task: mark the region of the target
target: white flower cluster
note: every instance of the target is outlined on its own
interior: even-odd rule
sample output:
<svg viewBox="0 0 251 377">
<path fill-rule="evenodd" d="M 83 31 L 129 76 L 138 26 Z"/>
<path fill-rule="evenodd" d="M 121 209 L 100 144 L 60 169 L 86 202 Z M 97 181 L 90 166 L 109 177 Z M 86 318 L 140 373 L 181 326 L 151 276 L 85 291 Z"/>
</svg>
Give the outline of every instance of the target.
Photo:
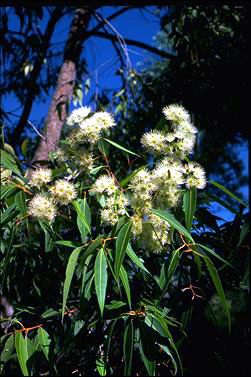
<svg viewBox="0 0 251 377">
<path fill-rule="evenodd" d="M 49 190 L 52 196 L 55 201 L 56 202 L 63 205 L 66 204 L 70 203 L 72 201 L 77 197 L 77 193 L 73 184 L 63 179 L 56 181 L 55 185 L 49 188 Z"/>
<path fill-rule="evenodd" d="M 88 142 L 89 143 L 94 144 L 100 139 L 102 130 L 105 130 L 115 126 L 115 122 L 111 114 L 104 112 L 97 112 L 90 116 L 92 110 L 88 107 L 82 107 L 78 109 L 75 109 L 67 119 L 66 123 L 70 126 L 77 124 L 79 125 L 79 128 L 68 137 L 69 144 L 75 145 L 80 143 L 84 143 Z"/>
<path fill-rule="evenodd" d="M 173 104 L 173 105 L 166 106 L 163 110 L 163 112 L 167 120 L 171 122 L 171 128 L 170 132 L 156 131 L 152 131 L 147 133 L 143 135 L 141 141 L 144 147 L 149 151 L 157 154 L 168 155 L 184 158 L 193 151 L 196 139 L 195 134 L 197 133 L 197 129 L 193 125 L 191 122 L 190 115 L 182 106 Z"/>
<path fill-rule="evenodd" d="M 152 214 L 150 208 L 157 208 L 166 209 L 176 207 L 181 201 L 182 187 L 186 186 L 187 188 L 196 187 L 200 189 L 205 187 L 206 183 L 206 179 L 204 170 L 197 162 L 190 162 L 186 165 L 181 161 L 188 153 L 192 152 L 195 142 L 195 136 L 197 129 L 192 125 L 189 113 L 182 106 L 176 105 L 169 105 L 162 110 L 167 120 L 172 122 L 168 132 L 158 131 L 152 131 L 143 135 L 141 141 L 145 148 L 156 154 L 164 156 L 164 158 L 158 162 L 155 168 L 151 172 L 144 168 L 137 173 L 132 179 L 129 185 L 131 193 L 130 203 L 135 212 L 131 219 L 133 224 L 132 228 L 132 232 L 137 239 L 145 244 L 147 248 L 155 252 L 160 252 L 167 244 L 171 242 L 170 227 L 167 222 Z"/>
<path fill-rule="evenodd" d="M 33 197 L 29 204 L 29 208 L 28 213 L 32 216 L 41 219 L 46 219 L 50 221 L 51 222 L 55 219 L 57 212 L 57 210 L 54 201 L 50 198 L 45 196 L 45 195 L 38 194 Z"/>
<path fill-rule="evenodd" d="M 45 168 L 38 168 L 37 170 L 33 172 L 29 183 L 31 185 L 29 186 L 35 187 L 33 186 L 40 188 L 50 182 L 52 178 L 52 173 L 51 169 Z"/>
<path fill-rule="evenodd" d="M 30 182 L 30 186 L 34 186 L 44 191 L 45 187 L 48 191 L 45 195 L 45 192 L 37 194 L 31 199 L 29 203 L 28 214 L 36 218 L 41 219 L 46 219 L 51 222 L 55 219 L 57 212 L 57 204 L 62 205 L 68 204 L 72 201 L 77 197 L 77 193 L 75 188 L 73 184 L 63 179 L 57 180 L 53 186 L 49 187 L 45 186 L 52 178 L 52 171 L 49 169 L 45 169 L 41 168 L 32 173 Z"/>
<path fill-rule="evenodd" d="M 101 175 L 97 180 L 92 186 L 92 188 L 88 191 L 95 192 L 101 194 L 106 194 L 106 199 L 105 204 L 101 211 L 101 220 L 103 224 L 108 225 L 114 225 L 118 221 L 119 217 L 124 215 L 126 212 L 126 206 L 128 205 L 128 201 L 123 192 L 119 190 L 119 188 L 115 185 L 114 178 L 108 175 Z"/>
<path fill-rule="evenodd" d="M 11 170 L 5 169 L 2 167 L 0 167 L 0 184 L 4 185 L 5 184 L 6 184 L 11 177 L 12 173 L 12 171 Z"/>
<path fill-rule="evenodd" d="M 184 171 L 187 176 L 186 182 L 186 186 L 187 188 L 196 187 L 200 189 L 203 189 L 206 185 L 206 181 L 205 172 L 203 168 L 198 163 L 194 162 L 191 162 L 184 166 Z"/>
<path fill-rule="evenodd" d="M 82 124 L 83 121 L 88 117 L 91 112 L 92 111 L 90 107 L 83 106 L 81 107 L 73 110 L 69 117 L 67 118 L 66 122 L 69 127 L 71 127 L 76 124 Z"/>
<path fill-rule="evenodd" d="M 101 211 L 101 221 L 106 225 L 113 225 L 118 221 L 119 217 L 120 217 L 126 214 L 126 206 L 128 205 L 128 201 L 125 196 L 122 192 L 118 190 L 115 194 L 109 196 L 106 201 L 104 207 Z"/>
<path fill-rule="evenodd" d="M 92 187 L 90 190 L 90 192 L 105 193 L 109 195 L 113 194 L 116 190 L 117 188 L 114 181 L 114 178 L 108 175 L 104 175 L 100 176 L 92 186 Z"/>
</svg>

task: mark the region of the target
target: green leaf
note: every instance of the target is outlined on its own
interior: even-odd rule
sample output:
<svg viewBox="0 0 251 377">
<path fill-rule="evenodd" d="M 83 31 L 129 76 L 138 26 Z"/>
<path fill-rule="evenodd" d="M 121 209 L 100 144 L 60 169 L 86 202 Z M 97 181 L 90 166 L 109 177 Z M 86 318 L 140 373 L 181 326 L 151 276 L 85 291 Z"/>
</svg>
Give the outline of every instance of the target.
<svg viewBox="0 0 251 377">
<path fill-rule="evenodd" d="M 17 165 L 15 160 L 13 156 L 9 153 L 2 149 L 0 150 L 1 164 L 3 167 L 12 171 L 20 175 L 20 172 Z"/>
<path fill-rule="evenodd" d="M 175 272 L 178 265 L 181 254 L 180 255 L 180 250 L 177 250 L 173 251 L 170 261 L 170 262 L 167 273 L 167 279 L 168 283 L 169 283 L 171 279 Z"/>
<path fill-rule="evenodd" d="M 208 247 L 201 244 L 196 243 L 195 245 L 200 247 L 207 251 L 212 255 L 220 260 L 224 263 L 228 265 L 233 268 L 235 268 L 232 265 L 223 258 L 218 255 L 218 254 Z"/>
<path fill-rule="evenodd" d="M 86 201 L 86 198 L 82 199 L 78 199 L 73 202 L 73 204 L 78 214 L 77 219 L 77 225 L 81 235 L 82 241 L 83 242 L 85 242 L 86 237 L 87 233 L 91 233 L 90 223 L 91 225 L 91 212 L 89 207 Z"/>
<path fill-rule="evenodd" d="M 141 358 L 147 370 L 149 376 L 156 376 L 156 373 L 155 362 L 148 359 L 145 354 L 143 348 L 142 344 L 142 340 L 140 340 L 140 344 L 139 349 Z"/>
<path fill-rule="evenodd" d="M 22 143 L 21 146 L 21 150 L 24 157 L 26 157 L 28 153 L 28 149 L 29 139 L 26 138 Z"/>
<path fill-rule="evenodd" d="M 140 157 L 139 155 L 127 149 L 112 141 L 108 139 L 104 138 L 102 138 L 112 145 L 121 150 L 127 153 L 138 156 L 139 157 Z"/>
<path fill-rule="evenodd" d="M 97 358 L 96 361 L 96 367 L 100 376 L 106 376 L 106 371 L 104 359 L 103 361 L 101 358 Z"/>
<path fill-rule="evenodd" d="M 101 248 L 98 253 L 96 257 L 95 264 L 94 273 L 94 277 L 96 293 L 101 313 L 101 316 L 103 316 L 103 313 L 105 301 L 108 275 L 107 277 L 107 263 L 105 253 L 103 248 Z"/>
<path fill-rule="evenodd" d="M 62 317 L 62 322 L 63 320 L 66 302 L 68 297 L 69 290 L 76 265 L 81 248 L 76 248 L 71 254 L 69 258 L 66 270 L 66 275 L 64 283 L 63 298 Z"/>
<path fill-rule="evenodd" d="M 103 168 L 106 166 L 99 166 L 97 167 L 96 167 L 90 170 L 90 174 L 95 175 Z"/>
<path fill-rule="evenodd" d="M 105 305 L 106 308 L 110 310 L 117 309 L 121 307 L 126 305 L 126 303 L 121 301 L 113 300 L 112 300 L 110 304 Z"/>
<path fill-rule="evenodd" d="M 38 328 L 38 336 L 39 342 L 41 346 L 41 348 L 47 360 L 49 360 L 49 348 L 51 341 L 50 337 L 46 330 L 45 330 L 42 328 Z"/>
<path fill-rule="evenodd" d="M 133 322 L 134 321 L 129 318 L 127 323 L 125 327 L 123 342 L 123 346 L 124 360 L 125 363 L 124 368 L 124 375 L 126 376 L 130 376 L 132 372 L 132 360 L 133 356 L 134 340 L 134 329 Z"/>
<path fill-rule="evenodd" d="M 246 220 L 242 226 L 241 232 L 240 235 L 239 241 L 237 246 L 239 247 L 249 232 L 249 224 Z"/>
<path fill-rule="evenodd" d="M 87 96 L 91 85 L 91 81 L 90 78 L 88 78 L 85 83 L 85 96 Z"/>
<path fill-rule="evenodd" d="M 174 367 L 174 374 L 172 375 L 176 375 L 177 373 L 177 364 L 175 360 L 175 359 L 167 346 L 160 344 L 159 344 L 162 350 L 169 355 L 172 361 L 172 363 Z"/>
<path fill-rule="evenodd" d="M 146 272 L 151 275 L 149 271 L 145 268 L 143 261 L 139 258 L 133 250 L 130 243 L 128 243 L 127 247 L 126 252 L 130 259 L 140 268 Z"/>
<path fill-rule="evenodd" d="M 15 216 L 16 218 L 17 212 L 16 204 L 15 202 L 10 206 L 5 210 L 5 211 L 0 214 L 0 222 L 1 226 L 3 226 L 13 219 Z"/>
<path fill-rule="evenodd" d="M 221 183 L 216 182 L 211 179 L 210 180 L 209 178 L 208 183 L 212 183 L 213 185 L 217 187 L 221 190 L 223 191 L 232 198 L 236 200 L 238 200 L 236 201 L 242 204 L 246 207 L 248 207 L 247 203 L 244 202 L 230 191 L 225 187 L 220 184 Z"/>
<path fill-rule="evenodd" d="M 59 312 L 54 310 L 54 309 L 51 308 L 47 310 L 40 316 L 43 318 L 49 318 L 53 316 L 57 316 L 59 313 Z"/>
<path fill-rule="evenodd" d="M 141 165 L 141 167 L 137 169 L 132 173 L 120 182 L 120 186 L 123 187 L 136 175 L 139 171 L 146 167 L 144 164 L 142 167 Z"/>
<path fill-rule="evenodd" d="M 148 315 L 151 319 L 150 319 L 146 317 L 145 319 L 145 323 L 147 324 L 158 332 L 162 337 L 167 337 L 170 343 L 170 344 L 177 356 L 181 370 L 182 372 L 183 370 L 181 360 L 176 346 L 173 339 L 172 335 L 168 327 L 167 322 L 162 316 L 157 313 L 152 314 Z M 176 362 L 173 362 L 174 359 L 172 357 L 172 361 L 174 365 L 174 366 L 176 370 L 177 366 Z M 162 343 L 161 346 L 162 348 Z"/>
<path fill-rule="evenodd" d="M 15 200 L 17 207 L 20 211 L 23 216 L 25 214 L 27 210 L 26 201 L 26 197 L 24 191 L 19 191 L 15 196 Z"/>
<path fill-rule="evenodd" d="M 76 336 L 83 327 L 85 323 L 83 320 L 77 320 L 74 325 L 74 336 Z"/>
<path fill-rule="evenodd" d="M 192 223 L 194 215 L 196 209 L 197 201 L 197 190 L 194 186 L 192 189 L 186 190 L 185 191 L 183 195 L 183 206 L 185 214 L 185 220 L 187 229 L 189 232 L 191 231 Z"/>
<path fill-rule="evenodd" d="M 218 203 L 229 210 L 231 212 L 235 214 L 239 217 L 241 217 L 240 213 L 229 205 L 229 204 L 224 201 L 220 199 L 216 196 L 210 193 L 206 193 L 207 196 L 214 201 Z"/>
<path fill-rule="evenodd" d="M 1 363 L 5 363 L 10 359 L 15 348 L 15 341 L 14 334 L 13 334 L 8 337 L 3 349 L 0 355 L 0 361 Z M 0 367 L 0 372 L 1 370 L 1 365 Z"/>
<path fill-rule="evenodd" d="M 199 253 L 204 260 L 210 273 L 212 279 L 215 286 L 217 292 L 225 309 L 225 311 L 227 315 L 229 323 L 229 333 L 231 330 L 231 318 L 230 313 L 229 306 L 226 300 L 223 288 L 217 271 L 212 262 L 207 256 L 200 254 Z"/>
<path fill-rule="evenodd" d="M 27 337 L 24 338 L 22 334 L 22 332 L 16 332 L 15 335 L 15 346 L 18 358 L 19 363 L 23 374 L 25 376 L 29 376 L 29 373 L 26 364 L 29 356 L 28 355 L 28 350 Z"/>
<path fill-rule="evenodd" d="M 166 265 L 167 264 L 163 263 L 161 268 L 160 275 L 159 277 L 156 276 L 154 277 L 158 284 L 161 290 L 163 289 L 166 283 Z"/>
<path fill-rule="evenodd" d="M 0 192 L 0 199 L 4 199 L 5 197 L 7 198 L 17 190 L 17 187 L 14 185 L 10 183 L 8 183 L 5 188 L 2 184 L 2 186 Z"/>
<path fill-rule="evenodd" d="M 86 258 L 82 273 L 82 277 L 81 294 L 85 289 L 86 285 L 87 285 L 89 280 L 94 276 L 93 270 L 91 269 L 90 271 L 89 267 L 91 260 L 93 256 L 94 255 L 90 255 Z M 88 299 L 90 298 L 85 297 Z"/>
<path fill-rule="evenodd" d="M 125 290 L 127 297 L 130 309 L 131 309 L 131 294 L 129 282 L 127 273 L 123 266 L 121 265 L 120 269 L 120 273 L 119 275 L 120 277 Z"/>
<path fill-rule="evenodd" d="M 40 219 L 38 219 L 38 221 L 45 234 L 45 251 L 46 253 L 52 251 L 53 249 L 54 243 L 52 235 L 52 230 L 46 222 Z"/>
<path fill-rule="evenodd" d="M 116 241 L 115 263 L 114 269 L 115 271 L 115 276 L 118 280 L 118 278 L 120 272 L 120 268 L 122 264 L 127 248 L 130 237 L 131 230 L 132 226 L 132 222 L 130 220 L 127 224 L 123 225 L 118 234 Z"/>
<path fill-rule="evenodd" d="M 158 216 L 166 221 L 171 225 L 177 230 L 186 236 L 188 239 L 194 243 L 194 241 L 187 229 L 182 226 L 179 221 L 175 219 L 173 215 L 169 212 L 168 211 L 159 209 L 155 210 L 153 208 L 152 213 Z"/>
<path fill-rule="evenodd" d="M 70 241 L 66 241 L 60 240 L 61 241 L 56 241 L 53 243 L 57 244 L 73 248 L 81 247 L 82 244 L 77 242 Z"/>
</svg>

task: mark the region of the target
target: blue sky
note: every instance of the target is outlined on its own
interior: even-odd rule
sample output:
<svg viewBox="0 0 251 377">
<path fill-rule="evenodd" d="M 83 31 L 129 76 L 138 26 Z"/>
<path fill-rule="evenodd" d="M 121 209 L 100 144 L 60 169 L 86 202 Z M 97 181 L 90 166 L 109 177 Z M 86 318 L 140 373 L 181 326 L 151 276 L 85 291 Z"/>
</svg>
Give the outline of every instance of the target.
<svg viewBox="0 0 251 377">
<path fill-rule="evenodd" d="M 116 52 L 111 42 L 102 38 L 94 37 L 88 39 L 84 46 L 84 53 L 88 66 L 89 75 L 83 74 L 83 85 L 89 77 L 91 81 L 91 88 L 87 96 L 82 99 L 85 106 L 89 101 L 92 94 L 98 90 L 99 92 L 104 88 L 113 90 L 121 86 L 121 78 L 114 73 L 120 66 L 119 62 L 116 58 Z M 153 36 L 159 31 L 159 18 L 153 14 L 155 6 L 148 6 L 147 12 L 136 9 L 132 9 L 112 20 L 112 27 L 116 29 L 119 34 L 126 38 L 137 40 L 148 44 L 154 46 Z M 67 38 L 71 17 L 65 16 L 63 20 L 57 26 L 54 32 L 52 43 L 55 43 L 55 48 L 64 48 L 64 43 Z M 159 59 L 161 58 L 156 55 L 151 53 L 140 48 L 132 46 L 128 46 L 128 55 L 133 67 L 137 69 L 139 63 L 151 55 Z M 44 103 L 38 102 L 33 104 L 30 120 L 36 125 L 41 121 L 41 117 L 47 114 L 52 93 L 52 91 Z M 18 104 L 13 95 L 10 95 L 2 100 L 6 111 L 17 109 Z M 237 148 L 245 164 L 245 169 L 248 173 L 248 144 Z M 230 220 L 235 216 L 222 207 L 217 205 L 215 209 L 220 217 Z M 99 10 L 103 17 L 107 17 L 119 8 L 117 7 L 106 6 Z M 242 190 L 245 200 L 248 200 L 248 186 L 244 186 Z M 12 18 L 11 30 L 18 28 L 17 20 Z M 47 22 L 45 19 L 40 26 L 43 32 Z M 89 26 L 90 30 L 96 23 L 92 21 Z M 22 109 L 18 109 L 15 114 L 20 115 Z M 107 30 L 112 33 L 111 27 L 107 26 Z"/>
</svg>

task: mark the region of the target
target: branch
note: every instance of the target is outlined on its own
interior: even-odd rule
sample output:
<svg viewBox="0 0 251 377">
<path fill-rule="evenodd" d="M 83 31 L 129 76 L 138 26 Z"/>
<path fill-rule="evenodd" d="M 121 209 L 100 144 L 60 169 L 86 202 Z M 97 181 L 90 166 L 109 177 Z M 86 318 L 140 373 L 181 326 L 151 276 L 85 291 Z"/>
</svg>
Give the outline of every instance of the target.
<svg viewBox="0 0 251 377">
<path fill-rule="evenodd" d="M 31 73 L 30 82 L 34 83 L 34 86 L 37 81 L 40 71 L 42 63 L 48 49 L 51 38 L 56 24 L 60 18 L 62 13 L 62 9 L 58 7 L 54 10 L 50 19 L 49 19 L 45 33 L 43 37 L 43 43 L 41 49 L 41 54 L 38 55 L 38 58 L 34 65 L 34 69 Z M 12 140 L 12 144 L 15 145 L 17 144 L 20 138 L 22 132 L 25 126 L 26 126 L 27 120 L 31 111 L 32 106 L 34 98 L 34 94 L 32 90 L 30 90 L 27 95 L 22 113 L 18 124 L 14 131 Z"/>
<path fill-rule="evenodd" d="M 105 19 L 108 21 L 109 21 L 115 18 L 120 15 L 126 11 L 130 9 L 131 9 L 135 8 L 131 6 L 127 6 L 123 8 L 114 13 Z M 88 32 L 92 33 L 98 31 L 98 29 L 99 29 L 105 25 L 106 21 L 104 20 L 102 21 L 96 25 L 93 29 Z"/>
<path fill-rule="evenodd" d="M 124 37 L 124 41 L 129 45 L 131 45 L 136 46 L 154 53 L 162 57 L 169 58 L 173 59 L 174 58 L 178 55 L 174 54 L 159 50 L 158 49 L 147 44 L 143 42 L 138 41 L 125 38 Z M 117 36 L 108 33 L 98 32 L 100 31 L 91 32 L 87 31 L 86 33 L 85 31 L 85 37 L 90 37 L 95 36 L 111 40 L 117 41 Z"/>
</svg>

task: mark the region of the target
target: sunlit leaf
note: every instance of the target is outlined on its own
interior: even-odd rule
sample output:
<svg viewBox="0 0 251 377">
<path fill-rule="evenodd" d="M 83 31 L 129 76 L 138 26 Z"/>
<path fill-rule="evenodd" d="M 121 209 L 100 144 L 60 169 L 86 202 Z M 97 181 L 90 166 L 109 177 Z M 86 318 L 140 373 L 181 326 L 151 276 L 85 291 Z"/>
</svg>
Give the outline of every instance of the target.
<svg viewBox="0 0 251 377">
<path fill-rule="evenodd" d="M 194 215 L 196 209 L 197 201 L 197 191 L 196 187 L 192 187 L 191 189 L 185 191 L 183 195 L 183 206 L 185 214 L 185 219 L 187 230 L 190 232 Z"/>
<path fill-rule="evenodd" d="M 106 294 L 107 280 L 108 279 L 107 272 L 107 265 L 105 253 L 103 248 L 101 248 L 98 253 L 96 257 L 95 264 L 94 274 L 95 288 L 98 301 L 101 313 L 101 316 L 103 316 L 103 312 L 104 308 Z"/>
<path fill-rule="evenodd" d="M 153 208 L 152 213 L 158 216 L 166 221 L 171 225 L 177 230 L 181 233 L 185 235 L 188 239 L 194 243 L 193 239 L 187 229 L 182 226 L 179 221 L 175 219 L 173 215 L 169 212 L 165 210 L 158 209 L 154 210 Z"/>
<path fill-rule="evenodd" d="M 132 226 L 132 222 L 131 221 L 124 225 L 123 225 L 118 234 L 116 241 L 115 263 L 114 269 L 116 278 L 118 279 L 119 274 L 122 263 L 127 249 L 128 243 L 130 239 L 130 235 Z"/>
<path fill-rule="evenodd" d="M 27 337 L 23 337 L 22 333 L 20 332 L 16 332 L 15 335 L 15 346 L 18 358 L 19 363 L 23 374 L 25 376 L 29 376 L 29 373 L 27 367 L 27 363 L 26 365 L 29 356 L 28 353 L 28 346 Z"/>
<path fill-rule="evenodd" d="M 63 321 L 66 302 L 68 297 L 70 287 L 72 279 L 76 266 L 76 265 L 81 248 L 76 248 L 71 254 L 69 258 L 66 270 L 66 275 L 64 283 L 63 296 L 62 318 Z"/>
<path fill-rule="evenodd" d="M 126 252 L 129 257 L 135 264 L 136 265 L 140 268 L 146 272 L 151 275 L 149 271 L 145 268 L 143 261 L 136 255 L 132 248 L 130 243 L 128 243 L 127 247 Z"/>
<path fill-rule="evenodd" d="M 131 308 L 131 292 L 128 277 L 127 273 L 124 267 L 121 265 L 120 269 L 120 273 L 119 275 L 120 277 L 125 290 L 127 297 L 130 308 Z"/>
<path fill-rule="evenodd" d="M 49 348 L 51 341 L 50 337 L 46 330 L 42 328 L 38 328 L 38 332 L 39 342 L 40 342 L 41 348 L 44 354 L 47 359 L 48 361 L 49 359 Z"/>
<path fill-rule="evenodd" d="M 138 156 L 139 157 L 140 157 L 139 155 L 129 150 L 114 142 L 108 139 L 104 138 L 104 140 L 105 140 L 112 145 L 121 150 L 127 153 Z"/>
</svg>

